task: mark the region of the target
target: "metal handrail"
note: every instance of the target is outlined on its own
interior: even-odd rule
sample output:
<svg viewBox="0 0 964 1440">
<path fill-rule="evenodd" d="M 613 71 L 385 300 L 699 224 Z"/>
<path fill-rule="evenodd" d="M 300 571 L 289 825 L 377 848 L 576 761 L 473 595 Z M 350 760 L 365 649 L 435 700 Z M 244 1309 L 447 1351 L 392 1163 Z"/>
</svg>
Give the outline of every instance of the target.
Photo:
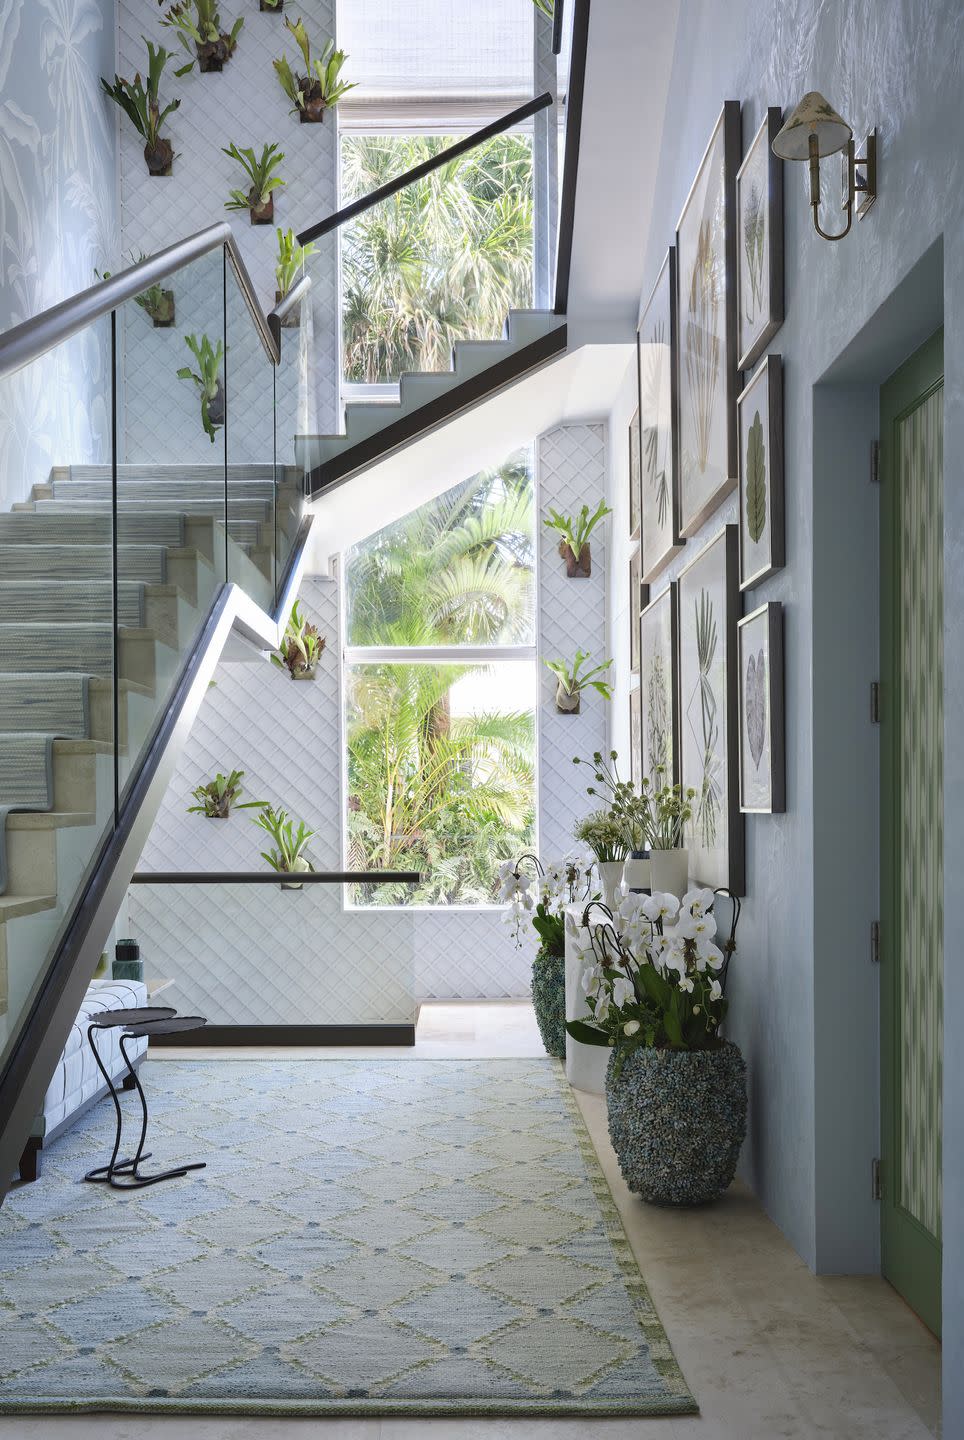
<svg viewBox="0 0 964 1440">
<path fill-rule="evenodd" d="M 115 274 L 12 328 L 0 336 L 0 380 L 20 369 L 93 323 L 193 261 L 221 247 L 226 249 L 265 351 L 273 364 L 280 363 L 280 349 L 258 300 L 250 276 L 235 242 L 230 224 L 226 221 L 220 221 Z"/>
<path fill-rule="evenodd" d="M 520 124 L 554 103 L 551 93 L 546 92 L 527 102 L 390 181 L 338 210 L 298 234 L 298 243 L 302 246 L 335 230 L 347 221 L 366 211 L 421 178 L 480 145 L 487 140 Z"/>
<path fill-rule="evenodd" d="M 166 885 L 181 884 L 277 884 L 281 883 L 334 884 L 357 883 L 366 884 L 419 883 L 423 877 L 418 871 L 362 871 L 220 872 L 216 871 L 152 872 L 134 872 L 129 883 Z"/>
</svg>

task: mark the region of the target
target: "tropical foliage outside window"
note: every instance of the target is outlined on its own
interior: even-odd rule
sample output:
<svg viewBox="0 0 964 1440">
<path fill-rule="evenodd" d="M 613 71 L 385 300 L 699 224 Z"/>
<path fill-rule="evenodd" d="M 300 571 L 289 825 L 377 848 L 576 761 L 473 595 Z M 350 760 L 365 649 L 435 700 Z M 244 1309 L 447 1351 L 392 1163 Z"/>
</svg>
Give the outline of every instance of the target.
<svg viewBox="0 0 964 1440">
<path fill-rule="evenodd" d="M 342 237 L 344 376 L 350 382 L 396 381 L 403 372 L 448 370 L 452 346 L 459 339 L 499 339 L 508 310 L 532 305 L 533 227 L 532 148 L 527 135 L 501 135 L 411 185 L 358 218 Z M 343 204 L 368 193 L 454 143 L 458 136 L 390 135 L 343 135 L 342 139 Z"/>
<path fill-rule="evenodd" d="M 360 903 L 470 904 L 496 902 L 497 862 L 531 846 L 534 838 L 534 707 L 535 703 L 533 490 L 528 454 L 521 453 L 496 470 L 479 474 L 370 538 L 349 552 L 346 574 L 348 604 L 347 659 L 348 862 L 351 868 L 418 869 L 425 878 L 412 895 L 407 887 L 357 887 L 353 898 Z M 533 647 L 508 659 L 495 653 L 492 662 L 460 661 L 458 649 L 468 645 Z M 412 648 L 436 647 L 439 660 L 410 659 Z M 375 659 L 365 658 L 373 647 L 383 652 Z"/>
</svg>

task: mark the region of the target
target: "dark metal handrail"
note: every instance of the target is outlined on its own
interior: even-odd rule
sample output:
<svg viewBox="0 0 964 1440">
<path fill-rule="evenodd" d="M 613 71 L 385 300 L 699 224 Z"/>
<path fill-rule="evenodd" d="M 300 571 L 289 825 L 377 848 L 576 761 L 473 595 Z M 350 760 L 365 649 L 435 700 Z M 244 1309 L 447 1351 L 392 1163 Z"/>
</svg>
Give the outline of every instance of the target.
<svg viewBox="0 0 964 1440">
<path fill-rule="evenodd" d="M 562 52 L 563 12 L 564 0 L 554 0 L 552 18 L 552 28 L 551 49 L 553 54 L 557 56 Z"/>
<path fill-rule="evenodd" d="M 544 93 L 520 106 L 397 177 L 330 215 L 297 235 L 298 244 L 304 245 L 339 228 L 342 224 L 373 207 L 382 201 L 497 135 L 515 127 L 554 103 L 550 92 Z"/>
<path fill-rule="evenodd" d="M 589 32 L 590 0 L 573 0 L 572 36 L 566 110 L 565 148 L 560 198 L 554 301 L 554 314 L 561 315 L 567 314 L 572 253 L 573 230 Z M 556 0 L 556 4 L 561 7 L 561 0 Z"/>
<path fill-rule="evenodd" d="M 243 884 L 248 885 L 289 883 L 306 884 L 336 884 L 355 883 L 364 884 L 419 883 L 423 877 L 418 871 L 326 871 L 256 872 L 235 871 L 134 872 L 130 884 L 151 884 L 162 885 L 185 884 Z"/>
<path fill-rule="evenodd" d="M 0 379 L 30 363 L 112 311 L 195 260 L 222 247 L 226 248 L 263 346 L 273 365 L 280 362 L 280 350 L 259 302 L 228 222 L 220 221 L 162 250 L 15 326 L 0 336 Z"/>
</svg>

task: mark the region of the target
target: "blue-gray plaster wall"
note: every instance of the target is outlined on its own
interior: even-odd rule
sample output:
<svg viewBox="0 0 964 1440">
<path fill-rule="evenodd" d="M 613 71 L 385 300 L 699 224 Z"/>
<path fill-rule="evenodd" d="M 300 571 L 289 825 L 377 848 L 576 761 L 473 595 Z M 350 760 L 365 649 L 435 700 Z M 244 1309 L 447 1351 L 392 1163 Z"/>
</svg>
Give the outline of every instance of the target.
<svg viewBox="0 0 964 1440">
<path fill-rule="evenodd" d="M 102 267 L 116 248 L 117 217 L 114 124 L 111 104 L 99 89 L 99 76 L 114 74 L 114 0 L 2 0 L 0 7 L 0 330 L 5 330 L 95 282 L 94 269 Z M 109 457 L 110 410 L 109 320 L 105 319 L 41 361 L 0 383 L 0 512 L 25 497 L 34 481 L 46 478 L 52 463 L 103 461 Z"/>
<path fill-rule="evenodd" d="M 769 347 L 784 358 L 786 397 L 787 568 L 753 591 L 752 601 L 782 600 L 786 619 L 787 814 L 747 819 L 747 900 L 732 981 L 731 1030 L 751 1060 L 752 1116 L 743 1169 L 768 1211 L 815 1270 L 872 1270 L 877 1264 L 877 1218 L 870 1199 L 869 1165 L 878 1150 L 876 977 L 870 965 L 866 928 L 876 909 L 876 758 L 866 692 L 876 666 L 876 502 L 867 478 L 867 442 L 875 430 L 877 386 L 945 317 L 945 420 L 945 876 L 947 916 L 945 1002 L 944 1269 L 945 1433 L 964 1435 L 964 1058 L 953 1040 L 964 1021 L 964 985 L 952 926 L 964 856 L 964 741 L 960 724 L 964 686 L 964 502 L 957 458 L 964 450 L 962 172 L 961 80 L 964 75 L 964 12 L 954 0 L 682 0 L 650 232 L 642 238 L 646 259 L 643 293 L 648 295 L 710 132 L 725 98 L 743 100 L 744 145 L 755 132 L 767 105 L 793 106 L 807 89 L 821 90 L 860 134 L 875 124 L 879 131 L 880 200 L 846 240 L 832 246 L 815 236 L 809 219 L 806 166 L 786 167 L 786 322 Z M 707 523 L 705 536 L 736 515 L 732 500 Z M 679 558 L 685 564 L 705 537 L 694 537 Z"/>
</svg>

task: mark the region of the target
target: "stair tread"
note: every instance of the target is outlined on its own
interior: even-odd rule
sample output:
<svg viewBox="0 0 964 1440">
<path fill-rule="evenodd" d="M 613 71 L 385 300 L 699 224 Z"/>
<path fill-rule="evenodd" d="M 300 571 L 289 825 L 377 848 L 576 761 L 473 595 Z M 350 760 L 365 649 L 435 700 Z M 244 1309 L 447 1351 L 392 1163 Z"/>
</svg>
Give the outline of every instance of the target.
<svg viewBox="0 0 964 1440">
<path fill-rule="evenodd" d="M 6 830 L 49 830 L 76 827 L 94 824 L 97 818 L 95 813 L 82 811 L 32 810 L 12 811 L 6 818 Z"/>
<path fill-rule="evenodd" d="M 57 904 L 57 895 L 51 895 L 23 896 L 0 894 L 0 925 L 10 920 L 42 911 L 55 908 Z"/>
</svg>

